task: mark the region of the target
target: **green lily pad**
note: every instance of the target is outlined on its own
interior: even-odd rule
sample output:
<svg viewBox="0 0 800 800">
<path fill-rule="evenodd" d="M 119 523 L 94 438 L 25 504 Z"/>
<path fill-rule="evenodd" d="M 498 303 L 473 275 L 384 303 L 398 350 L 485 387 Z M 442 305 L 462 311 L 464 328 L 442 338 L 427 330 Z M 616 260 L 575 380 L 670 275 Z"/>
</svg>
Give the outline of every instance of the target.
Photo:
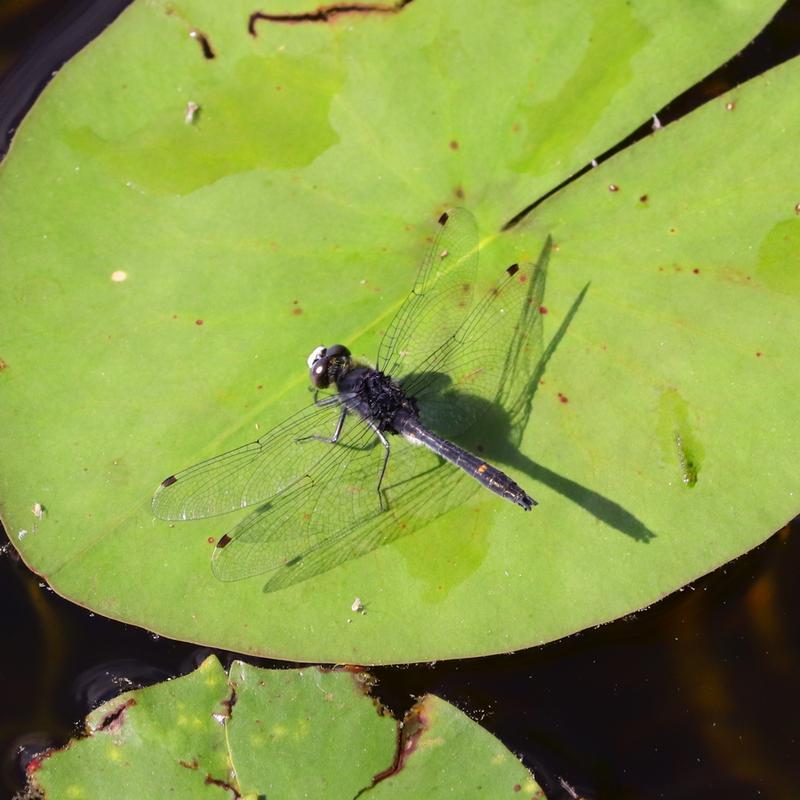
<svg viewBox="0 0 800 800">
<path fill-rule="evenodd" d="M 395 13 L 343 13 L 293 22 L 257 19 L 248 34 L 249 5 L 193 2 L 133 4 L 107 31 L 59 73 L 21 126 L 0 174 L 0 239 L 3 243 L 0 492 L 2 519 L 26 562 L 63 595 L 100 612 L 174 637 L 281 658 L 366 663 L 411 661 L 499 652 L 544 642 L 638 609 L 757 544 L 799 510 L 792 475 L 797 443 L 794 341 L 798 323 L 798 165 L 792 146 L 800 70 L 796 61 L 775 69 L 622 153 L 571 184 L 505 233 L 504 224 L 739 49 L 764 25 L 779 2 L 678 3 L 663 12 L 613 0 L 596 4 L 518 1 L 502 9 L 478 2 L 411 3 Z M 474 211 L 482 234 L 481 263 L 487 276 L 513 262 L 535 262 L 552 236 L 542 313 L 548 360 L 516 452 L 503 451 L 499 464 L 541 503 L 530 515 L 483 491 L 430 525 L 315 578 L 266 595 L 263 576 L 228 584 L 214 579 L 209 564 L 214 542 L 242 516 L 171 525 L 152 518 L 149 497 L 165 475 L 253 439 L 309 401 L 305 357 L 320 342 L 341 341 L 368 357 L 409 288 L 439 211 L 457 203 Z"/>
<path fill-rule="evenodd" d="M 529 772 L 499 741 L 454 707 L 435 696 L 424 696 L 400 724 L 368 695 L 372 680 L 367 674 L 318 670 L 267 670 L 234 661 L 227 676 L 215 657 L 209 657 L 193 674 L 144 689 L 127 692 L 95 709 L 86 719 L 86 736 L 40 758 L 29 769 L 30 788 L 46 797 L 91 798 L 114 797 L 321 797 L 332 798 L 422 796 L 434 798 L 451 796 L 456 786 L 460 797 L 513 797 L 524 790 L 523 797 L 545 797 Z"/>
</svg>

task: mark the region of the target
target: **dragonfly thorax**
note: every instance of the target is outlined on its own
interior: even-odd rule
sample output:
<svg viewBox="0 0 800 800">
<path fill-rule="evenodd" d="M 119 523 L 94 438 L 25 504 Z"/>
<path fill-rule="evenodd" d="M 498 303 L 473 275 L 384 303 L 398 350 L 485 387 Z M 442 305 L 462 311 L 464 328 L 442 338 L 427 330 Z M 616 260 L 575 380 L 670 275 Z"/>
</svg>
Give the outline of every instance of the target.
<svg viewBox="0 0 800 800">
<path fill-rule="evenodd" d="M 348 395 L 347 405 L 369 420 L 381 431 L 396 433 L 395 422 L 398 416 L 418 418 L 419 412 L 415 399 L 408 396 L 401 386 L 396 383 L 388 376 L 377 370 L 367 366 L 360 365 L 354 367 L 339 377 L 337 388 L 340 393 Z"/>
</svg>

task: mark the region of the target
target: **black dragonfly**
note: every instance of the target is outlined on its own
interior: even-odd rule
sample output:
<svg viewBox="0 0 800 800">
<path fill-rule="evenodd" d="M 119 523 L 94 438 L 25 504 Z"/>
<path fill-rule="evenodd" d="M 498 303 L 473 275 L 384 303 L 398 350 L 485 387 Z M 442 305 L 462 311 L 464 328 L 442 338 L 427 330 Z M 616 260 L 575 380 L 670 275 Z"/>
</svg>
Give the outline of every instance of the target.
<svg viewBox="0 0 800 800">
<path fill-rule="evenodd" d="M 499 283 L 475 303 L 479 239 L 474 215 L 459 207 L 440 216 L 438 232 L 411 291 L 382 337 L 375 367 L 356 360 L 345 345 L 319 346 L 307 358 L 315 401 L 273 428 L 260 439 L 170 476 L 157 488 L 151 505 L 156 516 L 169 521 L 205 518 L 256 505 L 256 510 L 218 540 L 212 556 L 213 573 L 222 580 L 235 580 L 273 571 L 265 590 L 279 589 L 318 574 L 417 529 L 468 498 L 478 483 L 529 512 L 537 502 L 501 470 L 451 440 L 479 427 L 476 422 L 490 418 L 497 403 L 523 402 L 538 355 L 539 307 L 545 279 L 532 264 L 507 266 Z"/>
</svg>

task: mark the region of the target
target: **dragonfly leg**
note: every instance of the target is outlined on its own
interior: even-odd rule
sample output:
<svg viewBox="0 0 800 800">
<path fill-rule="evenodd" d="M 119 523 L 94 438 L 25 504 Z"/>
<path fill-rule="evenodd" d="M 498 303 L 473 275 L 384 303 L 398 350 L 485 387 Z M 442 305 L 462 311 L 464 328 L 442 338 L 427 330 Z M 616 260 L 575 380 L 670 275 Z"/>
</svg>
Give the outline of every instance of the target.
<svg viewBox="0 0 800 800">
<path fill-rule="evenodd" d="M 388 511 L 388 503 L 381 489 L 381 485 L 386 471 L 391 450 L 389 442 L 384 434 L 373 425 L 373 428 L 379 440 L 385 449 L 385 454 L 376 488 L 378 494 L 380 506 L 382 511 Z"/>
<path fill-rule="evenodd" d="M 301 443 L 313 440 L 331 444 L 337 443 L 342 430 L 347 412 L 347 408 L 342 408 L 341 413 L 332 436 L 328 437 L 325 437 L 317 435 L 312 435 L 296 438 L 294 442 Z"/>
</svg>

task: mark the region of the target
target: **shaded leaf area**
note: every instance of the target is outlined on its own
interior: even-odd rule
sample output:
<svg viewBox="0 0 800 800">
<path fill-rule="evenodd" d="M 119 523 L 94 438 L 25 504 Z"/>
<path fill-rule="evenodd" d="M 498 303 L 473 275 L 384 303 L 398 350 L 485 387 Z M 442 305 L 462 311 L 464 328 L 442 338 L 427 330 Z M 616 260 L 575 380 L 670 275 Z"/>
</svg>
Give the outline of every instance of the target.
<svg viewBox="0 0 800 800">
<path fill-rule="evenodd" d="M 524 789 L 523 797 L 545 797 L 528 771 L 502 744 L 462 713 L 436 696 L 426 696 L 411 710 L 401 726 L 369 695 L 373 680 L 364 672 L 307 670 L 266 670 L 235 661 L 227 675 L 213 655 L 188 676 L 122 694 L 88 715 L 85 736 L 34 761 L 29 770 L 29 792 L 48 797 L 100 798 L 183 797 L 353 798 L 375 796 L 451 796 L 457 786 L 461 798 L 512 797 Z"/>
<path fill-rule="evenodd" d="M 648 138 L 570 184 L 509 230 L 504 224 L 742 47 L 766 23 L 778 2 L 671 3 L 668 9 L 608 0 L 594 4 L 518 0 L 498 10 L 480 2 L 414 2 L 391 14 L 352 13 L 297 24 L 260 19 L 248 33 L 252 4 L 189 0 L 179 3 L 136 3 L 55 77 L 19 130 L 0 174 L 2 262 L 0 512 L 23 558 L 60 593 L 99 612 L 169 635 L 245 652 L 302 660 L 372 663 L 469 656 L 536 645 L 638 609 L 760 542 L 798 511 L 793 463 L 798 444 L 794 334 L 798 326 L 796 234 L 799 173 L 790 134 L 796 127 L 800 67 L 791 61 Z M 257 438 L 308 402 L 306 356 L 319 343 L 342 342 L 369 360 L 413 280 L 440 211 L 455 204 L 471 209 L 482 235 L 477 283 L 485 288 L 510 263 L 536 263 L 550 241 L 540 319 L 545 360 L 515 423 L 502 403 L 463 439 L 505 470 L 541 504 L 528 515 L 483 491 L 462 496 L 457 472 L 433 469 L 452 489 L 435 522 L 353 559 L 311 579 L 265 594 L 263 576 L 224 584 L 209 569 L 215 543 L 242 515 L 178 524 L 153 520 L 148 501 L 164 476 Z M 309 6 L 290 1 L 279 13 L 306 13 Z M 370 612 L 352 617 L 356 596 Z"/>
</svg>

